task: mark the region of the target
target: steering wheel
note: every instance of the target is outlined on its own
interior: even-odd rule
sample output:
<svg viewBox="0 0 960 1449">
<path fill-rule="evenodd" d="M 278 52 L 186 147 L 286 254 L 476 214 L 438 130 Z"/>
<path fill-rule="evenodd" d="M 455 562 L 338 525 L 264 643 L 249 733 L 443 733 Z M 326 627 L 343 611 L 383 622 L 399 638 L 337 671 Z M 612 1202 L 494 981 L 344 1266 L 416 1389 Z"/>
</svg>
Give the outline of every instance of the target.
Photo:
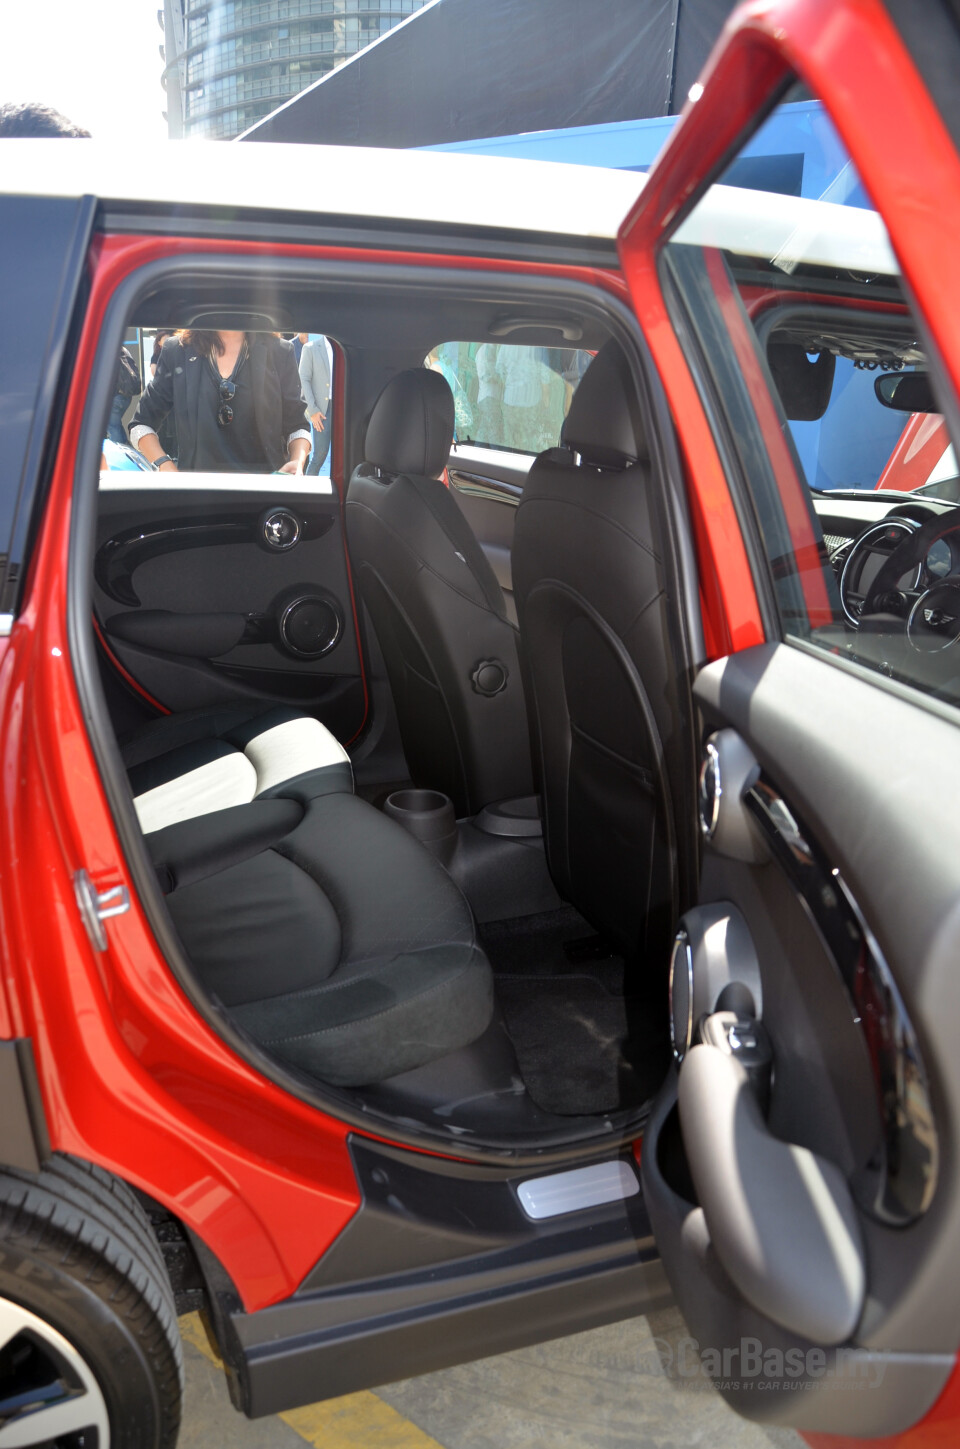
<svg viewBox="0 0 960 1449">
<path fill-rule="evenodd" d="M 905 606 L 910 609 L 904 621 L 908 641 L 922 653 L 936 652 L 954 643 L 960 635 L 960 579 L 950 578 L 938 581 L 915 596 L 904 596 L 896 587 L 903 575 L 914 571 L 921 565 L 936 542 L 951 533 L 960 530 L 960 506 L 932 517 L 905 538 L 886 559 L 876 576 L 864 601 L 861 618 L 878 613 L 902 613 Z"/>
</svg>

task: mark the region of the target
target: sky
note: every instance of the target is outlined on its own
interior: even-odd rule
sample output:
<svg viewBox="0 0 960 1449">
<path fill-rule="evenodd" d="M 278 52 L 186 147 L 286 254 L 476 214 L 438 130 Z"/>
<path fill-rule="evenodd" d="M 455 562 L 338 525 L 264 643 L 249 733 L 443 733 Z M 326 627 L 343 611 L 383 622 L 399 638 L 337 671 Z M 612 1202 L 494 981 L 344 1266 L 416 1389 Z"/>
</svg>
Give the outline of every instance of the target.
<svg viewBox="0 0 960 1449">
<path fill-rule="evenodd" d="M 119 140 L 161 140 L 166 137 L 165 94 L 161 85 L 163 31 L 156 18 L 163 0 L 30 0 L 5 0 L 0 6 L 0 101 L 39 101 L 52 106 L 99 138 Z"/>
</svg>

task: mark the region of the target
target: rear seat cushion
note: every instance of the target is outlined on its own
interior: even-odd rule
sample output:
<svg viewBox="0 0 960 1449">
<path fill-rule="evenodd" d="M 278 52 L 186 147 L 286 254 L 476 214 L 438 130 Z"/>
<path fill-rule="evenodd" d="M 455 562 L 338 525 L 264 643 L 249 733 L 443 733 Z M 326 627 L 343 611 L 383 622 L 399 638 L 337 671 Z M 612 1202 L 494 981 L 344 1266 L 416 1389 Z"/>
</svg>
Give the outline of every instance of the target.
<svg viewBox="0 0 960 1449">
<path fill-rule="evenodd" d="M 325 1082 L 352 1087 L 381 1081 L 465 1046 L 484 1032 L 493 1014 L 493 974 L 476 940 L 470 908 L 448 874 L 401 827 L 352 794 L 330 793 L 307 801 L 279 797 L 258 801 L 163 829 L 146 838 L 175 924 L 200 980 L 230 1011 L 231 1017 L 271 1053 Z"/>
<path fill-rule="evenodd" d="M 150 723 L 120 744 L 140 824 L 146 835 L 168 826 L 272 795 L 281 790 L 304 801 L 327 792 L 352 791 L 352 771 L 347 753 L 322 723 L 295 710 L 240 707 L 178 713 Z"/>
</svg>

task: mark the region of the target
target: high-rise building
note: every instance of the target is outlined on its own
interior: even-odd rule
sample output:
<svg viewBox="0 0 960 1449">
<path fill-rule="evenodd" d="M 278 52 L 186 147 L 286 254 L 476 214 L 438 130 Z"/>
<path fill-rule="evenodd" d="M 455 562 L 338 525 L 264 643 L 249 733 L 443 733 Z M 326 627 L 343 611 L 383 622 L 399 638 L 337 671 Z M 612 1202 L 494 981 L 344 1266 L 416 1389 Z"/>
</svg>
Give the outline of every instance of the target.
<svg viewBox="0 0 960 1449">
<path fill-rule="evenodd" d="M 421 8 L 426 0 L 165 0 L 157 18 L 164 30 L 164 84 L 167 94 L 168 133 L 172 137 L 233 138 Z"/>
</svg>

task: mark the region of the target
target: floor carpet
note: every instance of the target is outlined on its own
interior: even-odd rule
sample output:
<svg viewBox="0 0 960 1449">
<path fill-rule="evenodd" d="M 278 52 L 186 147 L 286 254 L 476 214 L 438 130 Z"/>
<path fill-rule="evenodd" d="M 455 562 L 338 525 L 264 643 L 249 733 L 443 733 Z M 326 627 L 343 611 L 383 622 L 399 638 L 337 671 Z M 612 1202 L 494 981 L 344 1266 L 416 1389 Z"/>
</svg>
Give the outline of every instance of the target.
<svg viewBox="0 0 960 1449">
<path fill-rule="evenodd" d="M 627 982 L 625 961 L 596 937 L 587 923 L 571 908 L 493 925 L 482 930 L 482 941 L 496 973 L 496 989 L 529 1094 L 543 1109 L 561 1115 L 594 1114 L 641 1106 L 658 1088 L 668 1064 L 666 1001 L 653 1000 L 638 989 L 642 983 Z"/>
</svg>

